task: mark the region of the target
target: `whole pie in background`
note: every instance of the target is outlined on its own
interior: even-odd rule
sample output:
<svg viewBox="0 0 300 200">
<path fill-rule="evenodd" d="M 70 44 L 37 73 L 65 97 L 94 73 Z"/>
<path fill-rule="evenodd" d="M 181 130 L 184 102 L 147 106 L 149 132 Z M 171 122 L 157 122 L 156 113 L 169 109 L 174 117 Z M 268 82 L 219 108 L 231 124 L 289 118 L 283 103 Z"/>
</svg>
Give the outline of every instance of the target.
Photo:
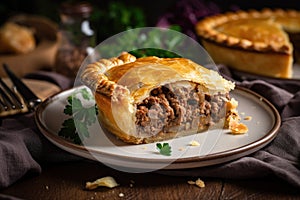
<svg viewBox="0 0 300 200">
<path fill-rule="evenodd" d="M 282 78 L 291 78 L 293 73 L 293 63 L 297 61 L 299 45 L 300 23 L 300 12 L 293 10 L 288 10 L 278 9 L 274 10 L 268 9 L 264 9 L 260 11 L 253 10 L 249 11 L 244 11 L 230 12 L 208 17 L 200 21 L 196 25 L 196 31 L 199 36 L 204 47 L 216 63 L 221 63 L 237 70 L 266 76 Z"/>
</svg>

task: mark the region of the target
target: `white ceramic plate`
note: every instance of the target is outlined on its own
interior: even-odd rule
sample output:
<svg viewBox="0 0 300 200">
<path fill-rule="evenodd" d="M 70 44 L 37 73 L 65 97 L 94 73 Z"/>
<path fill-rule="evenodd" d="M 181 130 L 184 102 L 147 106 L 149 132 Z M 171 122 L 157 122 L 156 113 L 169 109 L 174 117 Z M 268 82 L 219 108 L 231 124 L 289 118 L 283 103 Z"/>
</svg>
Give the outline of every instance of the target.
<svg viewBox="0 0 300 200">
<path fill-rule="evenodd" d="M 249 128 L 248 133 L 241 135 L 233 135 L 222 129 L 210 130 L 202 133 L 166 141 L 170 144 L 172 151 L 171 156 L 166 156 L 159 154 L 155 143 L 150 144 L 132 145 L 125 144 L 110 134 L 103 133 L 98 122 L 93 125 L 89 128 L 90 133 L 90 137 L 85 140 L 84 145 L 77 145 L 59 136 L 58 133 L 61 128 L 63 122 L 67 117 L 63 112 L 66 102 L 67 97 L 76 91 L 85 87 L 80 85 L 80 87 L 65 91 L 47 99 L 37 109 L 35 118 L 38 126 L 43 135 L 53 143 L 59 147 L 69 152 L 88 159 L 97 160 L 109 166 L 122 171 L 135 172 L 145 172 L 160 169 L 180 169 L 200 167 L 223 163 L 248 155 L 260 149 L 272 141 L 275 137 L 276 133 L 280 126 L 280 116 L 274 107 L 264 98 L 246 89 L 238 88 L 231 92 L 231 96 L 235 98 L 239 103 L 238 111 L 242 117 L 251 116 L 252 120 L 242 120 Z M 200 146 L 191 146 L 190 141 L 195 141 L 199 142 Z"/>
</svg>

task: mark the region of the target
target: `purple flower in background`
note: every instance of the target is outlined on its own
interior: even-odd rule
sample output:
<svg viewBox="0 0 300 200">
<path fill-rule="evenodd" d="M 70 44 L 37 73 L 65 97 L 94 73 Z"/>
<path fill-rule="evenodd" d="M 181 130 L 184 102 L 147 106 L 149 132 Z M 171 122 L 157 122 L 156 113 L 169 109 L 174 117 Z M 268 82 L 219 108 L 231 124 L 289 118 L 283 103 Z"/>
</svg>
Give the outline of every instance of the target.
<svg viewBox="0 0 300 200">
<path fill-rule="evenodd" d="M 179 0 L 170 11 L 162 15 L 159 19 L 156 25 L 156 26 L 161 27 L 167 28 L 173 25 L 179 25 L 181 29 L 182 32 L 186 34 L 195 39 L 197 38 L 196 35 L 194 28 L 195 30 L 195 25 L 198 21 L 207 16 L 214 15 L 222 12 L 222 10 L 217 4 L 212 1 L 204 0 Z M 235 7 L 234 7 L 230 10 L 235 10 L 239 8 Z"/>
</svg>

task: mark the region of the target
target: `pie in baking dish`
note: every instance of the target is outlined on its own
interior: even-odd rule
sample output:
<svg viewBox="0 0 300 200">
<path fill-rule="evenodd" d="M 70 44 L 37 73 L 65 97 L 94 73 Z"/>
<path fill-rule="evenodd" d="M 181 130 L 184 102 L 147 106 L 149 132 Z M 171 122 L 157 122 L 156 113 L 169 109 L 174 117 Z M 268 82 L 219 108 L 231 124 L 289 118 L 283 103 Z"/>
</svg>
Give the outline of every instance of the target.
<svg viewBox="0 0 300 200">
<path fill-rule="evenodd" d="M 247 127 L 243 124 L 239 123 L 239 117 L 236 108 L 238 103 L 234 99 L 230 98 L 229 93 L 235 87 L 234 83 L 223 78 L 216 72 L 205 68 L 185 58 L 159 58 L 154 56 L 138 58 L 128 53 L 123 53 L 118 57 L 107 59 L 102 59 L 96 62 L 90 64 L 82 71 L 81 78 L 82 82 L 86 85 L 94 92 L 99 111 L 98 117 L 101 125 L 104 129 L 113 134 L 125 142 L 133 144 L 149 143 L 197 133 L 206 130 L 210 127 L 215 127 L 228 128 L 232 133 L 237 134 L 247 132 Z"/>
<path fill-rule="evenodd" d="M 260 11 L 253 10 L 249 11 L 243 11 L 231 12 L 208 17 L 200 21 L 196 25 L 196 31 L 199 36 L 204 47 L 216 63 L 222 63 L 238 70 L 268 76 L 282 78 L 289 78 L 292 76 L 293 54 L 294 50 L 298 48 L 299 44 L 300 22 L 300 12 L 292 10 L 275 9 L 277 10 L 265 9 Z M 295 42 L 293 47 L 292 41 L 298 40 L 298 43 Z"/>
</svg>

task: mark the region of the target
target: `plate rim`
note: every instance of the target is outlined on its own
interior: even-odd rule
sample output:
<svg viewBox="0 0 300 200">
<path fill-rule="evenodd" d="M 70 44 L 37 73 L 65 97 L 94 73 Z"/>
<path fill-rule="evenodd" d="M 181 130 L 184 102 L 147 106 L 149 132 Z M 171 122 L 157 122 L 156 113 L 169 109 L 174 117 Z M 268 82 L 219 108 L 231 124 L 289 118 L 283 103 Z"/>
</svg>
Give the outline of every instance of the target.
<svg viewBox="0 0 300 200">
<path fill-rule="evenodd" d="M 201 162 L 206 162 L 211 161 L 212 164 L 204 164 L 203 166 L 213 165 L 223 163 L 238 158 L 248 155 L 262 148 L 272 141 L 276 137 L 281 124 L 281 118 L 275 106 L 271 103 L 265 98 L 259 94 L 249 89 L 240 86 L 236 86 L 234 90 L 239 90 L 253 96 L 255 98 L 260 100 L 264 105 L 268 107 L 273 115 L 274 119 L 274 123 L 271 129 L 261 138 L 245 145 L 224 151 L 219 152 L 196 157 L 176 158 L 155 158 L 153 161 L 153 158 L 142 158 L 132 157 L 121 155 L 116 155 L 112 153 L 103 152 L 92 149 L 81 145 L 75 144 L 55 134 L 48 130 L 44 125 L 42 121 L 42 115 L 47 106 L 60 96 L 71 92 L 77 88 L 83 87 L 81 86 L 83 85 L 65 90 L 59 93 L 53 95 L 49 97 L 38 106 L 34 115 L 35 121 L 40 132 L 51 142 L 55 145 L 66 151 L 82 157 L 82 154 L 76 154 L 78 153 L 91 154 L 91 157 L 95 157 L 90 152 L 95 152 L 100 155 L 109 156 L 114 156 L 115 159 L 121 159 L 130 162 L 130 161 L 148 163 L 170 163 L 169 166 L 166 166 L 167 169 L 178 169 L 189 168 L 202 167 Z M 186 166 L 187 164 L 191 164 L 194 163 L 199 163 L 200 166 L 190 167 Z M 223 161 L 219 161 L 220 159 L 224 159 Z M 75 149 L 76 153 L 73 153 Z"/>
</svg>

